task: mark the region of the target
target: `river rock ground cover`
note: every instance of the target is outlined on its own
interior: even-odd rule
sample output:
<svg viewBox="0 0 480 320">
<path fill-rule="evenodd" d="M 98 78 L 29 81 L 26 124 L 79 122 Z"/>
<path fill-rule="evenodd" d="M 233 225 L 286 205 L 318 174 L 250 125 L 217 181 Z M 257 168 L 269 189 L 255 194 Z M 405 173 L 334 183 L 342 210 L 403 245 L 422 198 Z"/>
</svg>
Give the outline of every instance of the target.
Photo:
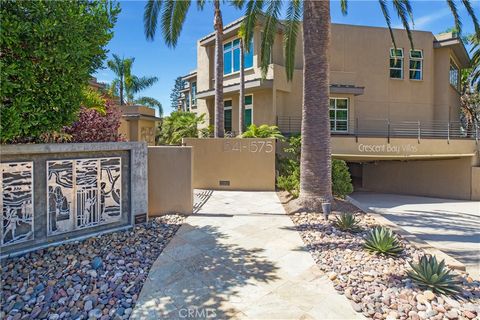
<svg viewBox="0 0 480 320">
<path fill-rule="evenodd" d="M 408 262 L 417 260 L 425 253 L 398 236 L 404 248 L 403 254 L 394 258 L 375 255 L 364 250 L 363 245 L 367 232 L 377 224 L 373 218 L 345 201 L 337 200 L 331 205 L 333 213 L 327 223 L 321 214 L 294 213 L 290 215 L 306 246 L 311 253 L 319 268 L 328 275 L 338 293 L 343 294 L 349 299 L 354 309 L 369 318 L 386 319 L 480 319 L 480 282 L 473 279 L 465 274 L 458 275 L 462 282 L 462 293 L 457 297 L 449 297 L 422 290 L 415 285 L 407 276 L 406 271 L 410 269 Z M 334 215 L 342 212 L 348 212 L 355 213 L 361 221 L 362 232 L 356 233 L 342 232 L 333 226 Z M 287 212 L 292 212 L 286 193 L 279 193 L 280 197 L 285 206 Z"/>
<path fill-rule="evenodd" d="M 88 239 L 39 250 L 21 256 L 3 260 L 1 264 L 2 268 L 0 302 L 1 306 L 0 319 L 128 319 L 152 264 L 168 243 L 183 222 L 184 217 L 180 215 L 167 215 L 159 218 L 150 219 L 148 223 L 136 226 L 133 229 L 106 234 Z"/>
</svg>

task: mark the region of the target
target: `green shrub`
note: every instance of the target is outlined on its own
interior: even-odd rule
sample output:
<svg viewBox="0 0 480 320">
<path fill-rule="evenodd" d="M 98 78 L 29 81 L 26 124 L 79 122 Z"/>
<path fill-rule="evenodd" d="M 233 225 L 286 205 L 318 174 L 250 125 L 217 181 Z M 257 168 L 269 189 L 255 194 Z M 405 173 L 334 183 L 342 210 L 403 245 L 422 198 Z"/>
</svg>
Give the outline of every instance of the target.
<svg viewBox="0 0 480 320">
<path fill-rule="evenodd" d="M 93 73 L 101 67 L 107 51 L 105 47 L 113 35 L 113 27 L 119 12 L 119 6 L 106 1 L 77 0 L 79 1 L 3 1 L 0 7 L 1 25 L 0 46 L 2 52 L 0 56 L 0 93 L 1 97 L 0 118 L 0 143 L 23 142 L 36 142 L 45 133 L 59 131 L 65 126 L 72 124 L 76 118 L 82 102 L 84 88 Z"/>
<path fill-rule="evenodd" d="M 279 189 L 287 191 L 287 192 L 296 199 L 299 195 L 300 189 L 300 173 L 299 169 L 295 170 L 290 174 L 288 175 L 282 175 L 278 177 L 277 182 L 277 186 Z"/>
<path fill-rule="evenodd" d="M 336 221 L 334 222 L 334 226 L 343 231 L 345 231 L 356 232 L 360 230 L 359 221 L 354 214 L 350 213 L 342 213 L 341 215 L 336 217 Z"/>
<path fill-rule="evenodd" d="M 299 192 L 300 178 L 300 162 L 301 140 L 301 136 L 293 136 L 288 139 L 288 146 L 284 148 L 284 152 L 288 155 L 284 157 L 278 157 L 277 163 L 277 167 L 279 171 L 279 177 L 277 183 L 277 188 L 290 192 L 285 186 L 298 186 L 298 189 L 293 189 L 298 196 Z M 353 192 L 353 187 L 349 171 L 345 161 L 334 159 L 332 161 L 332 191 L 335 196 L 344 198 L 347 195 Z"/>
<path fill-rule="evenodd" d="M 389 229 L 380 225 L 379 227 L 376 227 L 368 233 L 364 246 L 366 250 L 377 253 L 395 256 L 402 252 L 403 249 L 395 234 Z"/>
<path fill-rule="evenodd" d="M 163 118 L 163 119 L 159 136 L 159 140 L 161 144 L 180 144 L 183 137 L 184 138 L 196 138 L 200 136 L 201 132 L 197 127 L 204 122 L 205 113 L 197 117 L 195 113 L 189 112 L 177 111 L 171 113 L 170 116 Z"/>
<path fill-rule="evenodd" d="M 343 198 L 347 195 L 353 192 L 353 187 L 351 177 L 346 162 L 342 160 L 332 159 L 332 190 L 333 194 L 339 197 Z"/>
<path fill-rule="evenodd" d="M 408 276 L 421 288 L 430 290 L 442 294 L 455 294 L 461 291 L 460 281 L 453 275 L 449 269 L 445 267 L 445 262 L 443 259 L 439 264 L 435 256 L 423 255 L 417 264 L 410 263 L 412 270 L 407 271 Z"/>
<path fill-rule="evenodd" d="M 284 137 L 281 133 L 277 126 L 271 126 L 264 124 L 257 127 L 255 124 L 251 124 L 248 128 L 241 136 L 243 138 L 268 138 L 283 139 Z"/>
</svg>

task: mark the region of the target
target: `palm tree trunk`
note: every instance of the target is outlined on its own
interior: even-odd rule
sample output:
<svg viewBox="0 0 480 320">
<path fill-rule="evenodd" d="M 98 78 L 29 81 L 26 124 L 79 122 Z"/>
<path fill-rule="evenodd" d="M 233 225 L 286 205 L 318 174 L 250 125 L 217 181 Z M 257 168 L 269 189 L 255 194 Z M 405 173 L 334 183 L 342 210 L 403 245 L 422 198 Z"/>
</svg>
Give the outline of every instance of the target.
<svg viewBox="0 0 480 320">
<path fill-rule="evenodd" d="M 244 91 L 245 87 L 244 64 L 244 47 L 243 40 L 244 39 L 240 38 L 240 75 L 239 73 L 240 78 L 239 99 L 239 135 L 243 134 L 244 124 L 245 102 L 245 95 Z"/>
<path fill-rule="evenodd" d="M 224 66 L 223 57 L 223 24 L 222 17 L 220 9 L 220 4 L 219 0 L 214 0 L 214 5 L 215 9 L 214 16 L 215 42 L 215 112 L 215 119 L 214 134 L 215 138 L 224 138 L 224 116 L 223 93 L 223 70 Z"/>
<path fill-rule="evenodd" d="M 304 57 L 302 127 L 301 131 L 302 135 L 300 193 L 299 203 L 304 210 L 320 212 L 321 208 L 321 202 L 332 201 L 331 174 L 331 156 L 330 133 L 329 104 L 329 71 L 328 50 L 330 43 L 330 1 L 305 0 L 304 4 L 303 41 L 303 53 Z"/>
<path fill-rule="evenodd" d="M 124 105 L 124 99 L 123 95 L 124 87 L 124 76 L 122 75 L 120 76 L 119 91 L 120 101 L 120 105 Z"/>
</svg>

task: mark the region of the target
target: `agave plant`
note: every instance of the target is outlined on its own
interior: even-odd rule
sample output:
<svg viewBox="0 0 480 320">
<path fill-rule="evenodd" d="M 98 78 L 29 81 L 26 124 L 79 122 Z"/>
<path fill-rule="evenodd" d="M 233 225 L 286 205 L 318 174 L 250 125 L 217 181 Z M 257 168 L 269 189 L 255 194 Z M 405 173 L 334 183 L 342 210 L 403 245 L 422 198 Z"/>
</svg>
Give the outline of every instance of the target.
<svg viewBox="0 0 480 320">
<path fill-rule="evenodd" d="M 336 216 L 336 219 L 334 223 L 334 226 L 343 231 L 357 232 L 361 229 L 359 225 L 359 221 L 354 214 L 350 213 L 343 213 L 339 216 Z"/>
<path fill-rule="evenodd" d="M 425 255 L 419 259 L 418 264 L 410 263 L 412 270 L 407 271 L 408 276 L 422 289 L 427 289 L 442 294 L 456 294 L 461 290 L 460 286 L 460 282 L 455 275 L 451 274 L 451 270 L 445 267 L 445 262 L 443 259 L 439 264 L 435 256 Z"/>
<path fill-rule="evenodd" d="M 389 229 L 383 226 L 379 226 L 371 230 L 367 236 L 364 246 L 367 251 L 383 254 L 390 255 L 394 256 L 400 253 L 403 249 L 398 239 L 394 233 Z"/>
</svg>

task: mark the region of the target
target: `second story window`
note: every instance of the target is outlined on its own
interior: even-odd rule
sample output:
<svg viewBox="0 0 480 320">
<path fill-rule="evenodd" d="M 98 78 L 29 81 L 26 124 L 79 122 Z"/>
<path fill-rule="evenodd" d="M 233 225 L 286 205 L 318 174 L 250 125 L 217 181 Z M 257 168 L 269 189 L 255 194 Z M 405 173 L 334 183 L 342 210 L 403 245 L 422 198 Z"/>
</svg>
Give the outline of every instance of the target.
<svg viewBox="0 0 480 320">
<path fill-rule="evenodd" d="M 240 42 L 239 38 L 224 44 L 224 73 L 225 75 L 240 71 Z M 253 67 L 253 40 L 250 44 L 250 51 L 244 53 L 244 65 L 245 69 Z"/>
<path fill-rule="evenodd" d="M 397 79 L 403 79 L 403 49 L 401 48 L 396 49 L 392 48 L 390 50 L 390 78 Z"/>
<path fill-rule="evenodd" d="M 423 78 L 423 51 L 421 50 L 410 50 L 409 72 L 409 75 L 410 79 L 415 80 L 422 80 Z"/>
<path fill-rule="evenodd" d="M 460 76 L 459 68 L 457 66 L 453 60 L 451 58 L 450 62 L 449 79 L 450 84 L 457 90 L 459 90 Z"/>
<path fill-rule="evenodd" d="M 197 86 L 196 82 L 192 82 L 191 87 L 191 92 L 192 106 L 195 106 L 196 104 L 196 100 Z"/>
</svg>

